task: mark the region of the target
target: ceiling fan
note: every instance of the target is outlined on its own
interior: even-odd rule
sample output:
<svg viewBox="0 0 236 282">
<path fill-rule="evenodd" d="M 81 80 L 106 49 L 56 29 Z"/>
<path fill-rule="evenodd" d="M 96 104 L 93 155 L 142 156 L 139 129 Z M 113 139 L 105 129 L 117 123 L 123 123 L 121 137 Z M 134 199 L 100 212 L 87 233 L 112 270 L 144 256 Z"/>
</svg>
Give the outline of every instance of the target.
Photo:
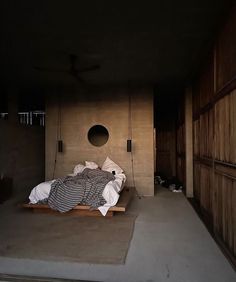
<svg viewBox="0 0 236 282">
<path fill-rule="evenodd" d="M 57 69 L 44 67 L 36 66 L 34 66 L 34 69 L 41 71 L 53 72 L 62 73 L 66 73 L 71 75 L 76 78 L 79 82 L 85 82 L 84 79 L 81 78 L 79 74 L 82 73 L 92 71 L 99 69 L 100 69 L 100 65 L 92 65 L 92 66 L 79 69 L 76 67 L 77 59 L 77 55 L 73 54 L 69 54 L 70 66 L 68 70 Z"/>
</svg>

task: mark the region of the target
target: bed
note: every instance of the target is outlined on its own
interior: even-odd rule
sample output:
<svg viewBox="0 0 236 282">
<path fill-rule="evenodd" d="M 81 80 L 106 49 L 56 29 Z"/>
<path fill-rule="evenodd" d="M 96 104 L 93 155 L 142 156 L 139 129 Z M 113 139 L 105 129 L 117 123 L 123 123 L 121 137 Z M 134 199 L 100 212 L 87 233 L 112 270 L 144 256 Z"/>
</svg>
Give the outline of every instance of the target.
<svg viewBox="0 0 236 282">
<path fill-rule="evenodd" d="M 76 184 L 81 182 L 81 177 L 85 174 L 87 178 L 90 175 L 94 176 L 101 175 L 106 175 L 107 179 L 106 184 L 102 189 L 102 201 L 96 202 L 96 195 L 92 195 L 92 202 L 103 203 L 94 207 L 95 206 L 88 205 L 86 201 L 82 202 L 76 200 L 73 195 L 78 195 L 74 194 L 70 195 L 71 191 L 71 186 L 62 187 L 58 183 L 58 179 L 47 181 L 39 184 L 31 190 L 29 197 L 29 203 L 23 205 L 23 207 L 32 209 L 36 212 L 44 212 L 59 211 L 63 214 L 67 210 L 66 214 L 70 213 L 78 213 L 82 215 L 93 215 L 112 216 L 115 211 L 122 212 L 126 211 L 127 206 L 131 198 L 133 192 L 133 188 L 124 188 L 126 180 L 126 177 L 122 169 L 108 157 L 107 157 L 100 170 L 95 162 L 86 161 L 85 165 L 81 164 L 76 165 L 72 174 L 66 176 L 61 182 L 65 183 L 72 182 Z M 59 205 L 54 205 L 55 199 L 52 205 L 47 200 L 52 198 L 53 192 L 57 197 L 56 201 L 58 202 L 58 195 L 65 193 L 73 197 L 73 200 L 70 207 L 65 210 Z M 85 182 L 86 187 L 88 182 Z M 64 196 L 63 201 L 66 201 Z M 58 188 L 56 192 L 53 191 Z M 77 190 L 77 186 L 75 186 Z"/>
</svg>

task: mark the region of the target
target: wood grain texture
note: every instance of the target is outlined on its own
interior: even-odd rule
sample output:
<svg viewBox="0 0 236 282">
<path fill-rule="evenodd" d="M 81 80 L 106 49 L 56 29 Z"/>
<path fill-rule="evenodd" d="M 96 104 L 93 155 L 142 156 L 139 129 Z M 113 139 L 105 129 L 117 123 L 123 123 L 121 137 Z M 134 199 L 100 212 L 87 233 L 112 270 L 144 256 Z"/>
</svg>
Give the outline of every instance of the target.
<svg viewBox="0 0 236 282">
<path fill-rule="evenodd" d="M 222 29 L 220 33 L 217 41 L 216 50 L 217 56 L 216 60 L 217 64 L 216 83 L 217 90 L 221 89 L 224 85 L 234 77 L 236 73 L 236 39 L 235 35 L 236 31 L 236 9 L 235 7 L 232 11 L 231 15 L 225 25 Z"/>
<path fill-rule="evenodd" d="M 157 136 L 156 140 L 157 160 L 156 158 L 157 173 L 166 177 L 171 177 L 175 175 L 176 175 L 176 148 L 175 144 L 176 144 L 175 124 L 174 119 L 165 121 L 162 122 L 157 124 Z"/>
<path fill-rule="evenodd" d="M 220 171 L 216 171 L 215 182 L 215 192 L 214 190 L 215 195 L 214 216 L 214 226 L 215 230 L 225 243 L 234 256 L 236 256 L 236 216 L 235 200 L 236 202 L 236 181 L 227 176 L 221 174 Z"/>
<path fill-rule="evenodd" d="M 194 179 L 194 196 L 208 223 L 212 226 L 217 239 L 221 240 L 221 245 L 231 254 L 232 262 L 236 261 L 236 46 L 236 7 L 232 12 L 230 17 L 216 39 L 214 48 L 210 54 L 209 58 L 201 72 L 193 84 L 193 123 Z"/>
</svg>

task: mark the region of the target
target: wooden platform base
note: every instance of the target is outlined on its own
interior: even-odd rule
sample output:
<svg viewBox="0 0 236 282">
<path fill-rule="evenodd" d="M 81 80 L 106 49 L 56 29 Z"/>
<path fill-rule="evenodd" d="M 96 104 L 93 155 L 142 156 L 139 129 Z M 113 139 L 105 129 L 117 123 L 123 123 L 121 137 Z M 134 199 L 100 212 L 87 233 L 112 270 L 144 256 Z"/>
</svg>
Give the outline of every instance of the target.
<svg viewBox="0 0 236 282">
<path fill-rule="evenodd" d="M 74 207 L 71 211 L 65 213 L 61 213 L 57 211 L 52 210 L 47 204 L 23 204 L 19 207 L 27 208 L 31 209 L 34 213 L 47 213 L 67 216 L 68 215 L 90 216 L 102 216 L 102 215 L 98 209 L 92 210 L 91 211 L 90 206 L 84 205 L 78 205 Z M 126 211 L 128 206 L 135 191 L 135 187 L 125 187 L 122 191 L 118 202 L 116 206 L 111 207 L 105 216 L 109 217 L 113 216 L 115 212 L 124 212 Z"/>
</svg>

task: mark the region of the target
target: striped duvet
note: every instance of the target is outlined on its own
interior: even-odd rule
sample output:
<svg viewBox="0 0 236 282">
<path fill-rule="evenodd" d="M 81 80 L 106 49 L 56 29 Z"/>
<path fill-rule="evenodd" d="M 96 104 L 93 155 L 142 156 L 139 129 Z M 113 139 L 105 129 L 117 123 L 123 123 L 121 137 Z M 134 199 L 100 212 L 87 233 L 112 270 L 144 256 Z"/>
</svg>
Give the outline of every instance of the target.
<svg viewBox="0 0 236 282">
<path fill-rule="evenodd" d="M 48 204 L 52 209 L 57 210 L 61 212 L 65 212 L 70 210 L 78 204 L 83 204 L 91 206 L 91 208 L 96 208 L 105 204 L 106 202 L 102 195 L 103 191 L 105 187 L 108 182 L 115 179 L 114 175 L 112 173 L 98 169 L 92 169 L 86 168 L 83 172 L 78 174 L 75 176 L 69 176 L 62 178 L 57 179 L 56 181 L 51 184 L 51 188 L 50 193 L 48 199 Z"/>
</svg>

